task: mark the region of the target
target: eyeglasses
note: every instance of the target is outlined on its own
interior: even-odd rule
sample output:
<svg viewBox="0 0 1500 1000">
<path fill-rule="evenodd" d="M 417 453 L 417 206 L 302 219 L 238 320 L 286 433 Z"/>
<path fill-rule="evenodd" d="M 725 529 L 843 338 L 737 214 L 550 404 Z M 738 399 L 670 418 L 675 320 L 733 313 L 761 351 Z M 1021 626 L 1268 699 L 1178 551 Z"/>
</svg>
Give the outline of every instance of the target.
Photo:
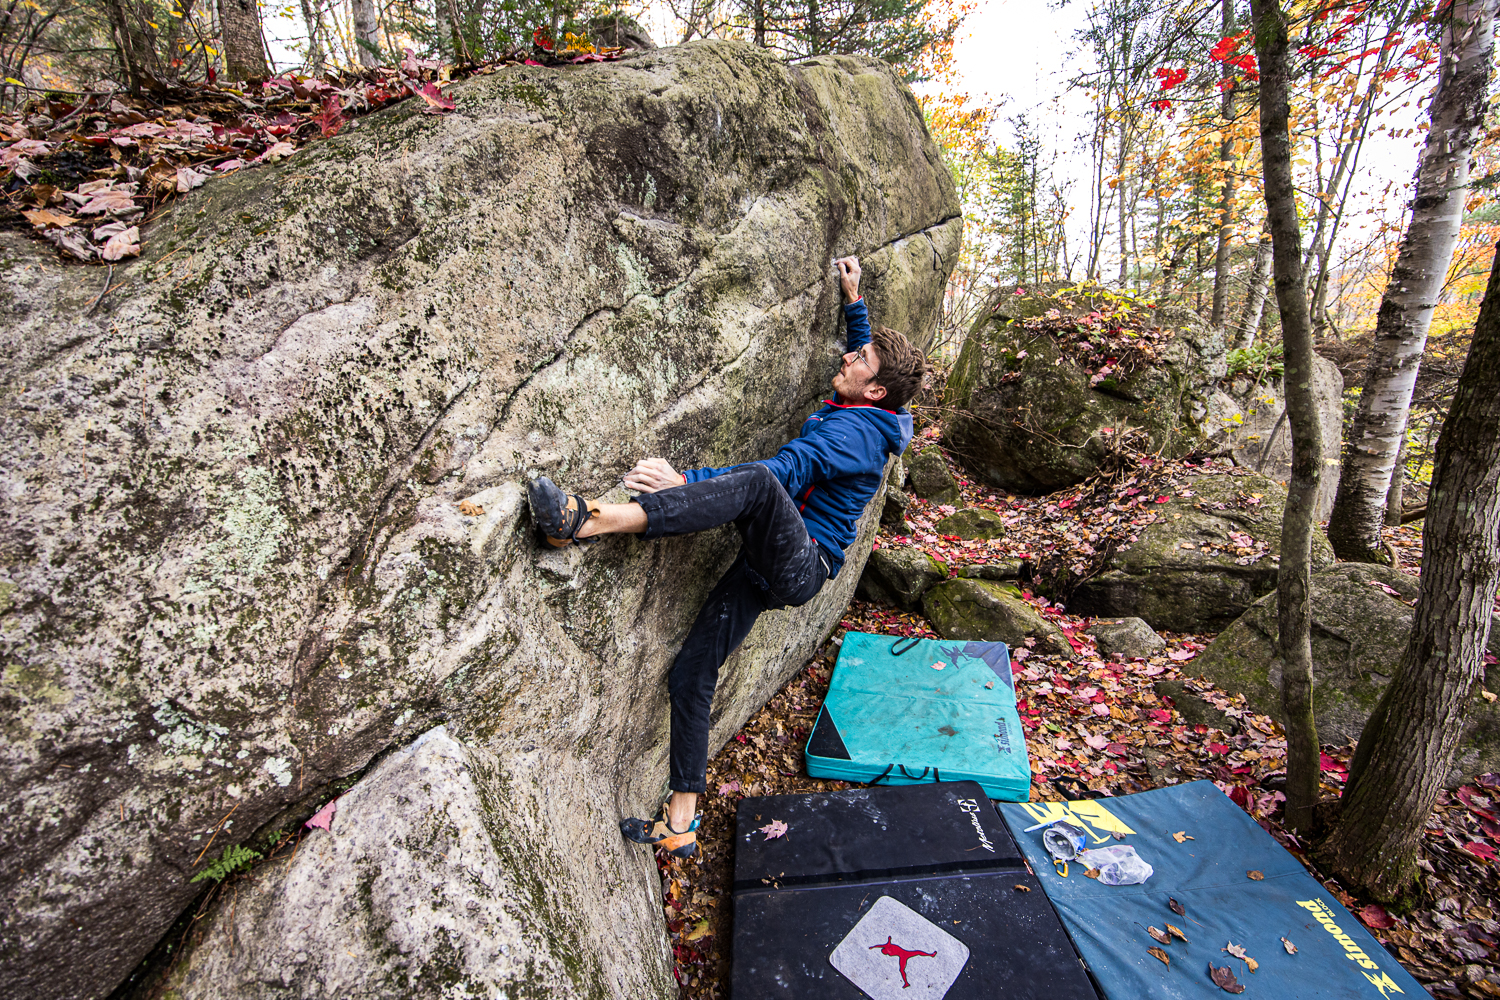
<svg viewBox="0 0 1500 1000">
<path fill-rule="evenodd" d="M 864 356 L 864 347 L 852 352 L 857 360 L 865 366 L 872 376 L 875 374 L 875 370 Z"/>
</svg>

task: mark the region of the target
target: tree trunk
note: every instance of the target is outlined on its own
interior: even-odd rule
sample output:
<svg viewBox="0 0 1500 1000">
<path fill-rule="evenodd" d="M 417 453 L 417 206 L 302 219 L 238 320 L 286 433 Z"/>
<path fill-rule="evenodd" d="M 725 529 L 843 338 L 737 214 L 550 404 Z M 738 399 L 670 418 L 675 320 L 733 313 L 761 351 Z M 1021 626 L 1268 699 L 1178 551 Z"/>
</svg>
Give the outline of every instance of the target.
<svg viewBox="0 0 1500 1000">
<path fill-rule="evenodd" d="M 765 33 L 766 29 L 765 0 L 754 0 L 752 9 L 753 27 L 753 39 L 755 47 L 766 48 L 766 43 Z"/>
<path fill-rule="evenodd" d="M 352 10 L 355 44 L 360 65 L 368 69 L 380 66 L 380 47 L 379 24 L 374 0 L 352 0 Z"/>
<path fill-rule="evenodd" d="M 1393 678 L 1360 737 L 1337 827 L 1318 854 L 1345 886 L 1384 901 L 1399 900 L 1412 887 L 1424 824 L 1453 763 L 1482 669 L 1500 572 L 1500 341 L 1500 255 L 1496 256 L 1465 368 L 1440 436 L 1423 534 L 1424 551 L 1420 593 L 1410 639 Z"/>
<path fill-rule="evenodd" d="M 157 84 L 157 64 L 154 45 L 146 33 L 131 0 L 106 0 L 105 7 L 117 54 L 126 78 L 125 82 L 133 93 L 140 93 L 142 89 L 153 89 Z"/>
<path fill-rule="evenodd" d="M 1223 93 L 1221 112 L 1223 132 L 1219 156 L 1223 176 L 1219 215 L 1218 241 L 1215 256 L 1215 270 L 1210 323 L 1221 328 L 1226 321 L 1234 205 L 1237 178 L 1233 168 L 1233 143 L 1230 133 L 1234 102 L 1234 88 L 1232 84 Z M 1222 38 L 1235 34 L 1234 0 L 1222 0 Z"/>
<path fill-rule="evenodd" d="M 1301 258 L 1302 248 L 1293 177 L 1288 98 L 1288 32 L 1278 0 L 1252 0 L 1256 50 L 1261 65 L 1260 122 L 1265 197 L 1273 247 L 1273 270 L 1284 345 L 1286 410 L 1293 441 L 1292 471 L 1282 529 L 1277 591 L 1278 613 L 1277 653 L 1282 662 L 1281 704 L 1288 741 L 1286 824 L 1290 830 L 1310 830 L 1320 784 L 1320 751 L 1313 714 L 1310 585 L 1311 544 L 1322 459 L 1322 436 L 1312 386 L 1313 359 L 1311 325 Z"/>
<path fill-rule="evenodd" d="M 1445 8 L 1439 79 L 1431 103 L 1431 125 L 1419 162 L 1411 218 L 1381 304 L 1363 389 L 1351 426 L 1337 496 L 1328 527 L 1328 536 L 1339 558 L 1368 562 L 1385 562 L 1381 532 L 1386 499 L 1431 318 L 1445 282 L 1459 233 L 1469 181 L 1470 161 L 1486 107 L 1497 0 L 1457 0 Z"/>
<path fill-rule="evenodd" d="M 1401 526 L 1404 504 L 1404 482 L 1406 477 L 1405 462 L 1407 454 L 1407 445 L 1404 434 L 1393 470 L 1390 487 L 1388 491 L 1385 506 L 1385 526 L 1390 527 L 1397 527 Z"/>
<path fill-rule="evenodd" d="M 1234 349 L 1246 350 L 1253 344 L 1256 331 L 1260 324 L 1270 281 L 1272 262 L 1272 242 L 1267 234 L 1262 237 L 1258 246 L 1255 266 L 1247 293 L 1245 308 L 1238 326 Z"/>
<path fill-rule="evenodd" d="M 300 0 L 302 11 L 308 34 L 308 48 L 306 57 L 308 72 L 313 76 L 321 76 L 324 72 L 326 56 L 321 42 L 325 32 L 322 18 L 321 0 Z"/>
<path fill-rule="evenodd" d="M 230 80 L 267 79 L 271 74 L 265 58 L 257 0 L 218 0 L 226 75 Z"/>
</svg>

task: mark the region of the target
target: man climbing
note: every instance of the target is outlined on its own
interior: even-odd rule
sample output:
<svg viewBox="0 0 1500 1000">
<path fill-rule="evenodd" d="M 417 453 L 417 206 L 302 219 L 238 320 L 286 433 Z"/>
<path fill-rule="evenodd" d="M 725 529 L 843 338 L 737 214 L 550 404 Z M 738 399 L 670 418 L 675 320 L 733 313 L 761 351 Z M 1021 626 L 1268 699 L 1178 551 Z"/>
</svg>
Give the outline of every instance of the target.
<svg viewBox="0 0 1500 1000">
<path fill-rule="evenodd" d="M 546 477 L 530 482 L 529 498 L 534 520 L 551 546 L 562 546 L 612 533 L 637 533 L 648 539 L 691 533 L 733 522 L 743 538 L 739 556 L 710 593 L 667 678 L 671 704 L 670 797 L 651 819 L 623 819 L 620 829 L 631 841 L 654 845 L 684 859 L 697 853 L 697 799 L 705 790 L 711 700 L 720 667 L 748 634 L 761 611 L 804 605 L 817 594 L 825 580 L 837 575 L 863 509 L 877 491 L 888 455 L 902 453 L 912 436 L 912 418 L 903 407 L 921 386 L 926 359 L 902 334 L 881 327 L 872 332 L 858 286 L 862 274 L 856 257 L 835 260 L 845 304 L 847 351 L 832 382 L 836 397 L 806 419 L 798 436 L 771 458 L 728 467 L 676 471 L 664 458 L 643 458 L 624 476 L 624 485 L 640 494 L 632 503 L 610 504 L 563 493 Z"/>
</svg>

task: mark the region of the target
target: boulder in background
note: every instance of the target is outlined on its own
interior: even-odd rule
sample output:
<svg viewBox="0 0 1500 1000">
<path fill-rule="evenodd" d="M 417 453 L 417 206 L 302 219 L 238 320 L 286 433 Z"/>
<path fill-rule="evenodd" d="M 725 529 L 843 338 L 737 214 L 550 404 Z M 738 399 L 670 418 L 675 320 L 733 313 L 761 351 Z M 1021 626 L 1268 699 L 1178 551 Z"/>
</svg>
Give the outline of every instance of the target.
<svg viewBox="0 0 1500 1000">
<path fill-rule="evenodd" d="M 1310 597 L 1313 615 L 1311 637 L 1314 668 L 1313 704 L 1320 741 L 1339 745 L 1357 740 L 1407 646 L 1414 612 L 1409 603 L 1420 593 L 1417 579 L 1392 568 L 1374 564 L 1344 563 L 1312 577 Z M 1276 597 L 1274 592 L 1259 601 L 1214 640 L 1192 663 L 1193 668 L 1226 692 L 1243 693 L 1254 710 L 1281 720 L 1280 687 L 1282 664 L 1276 654 Z M 1475 774 L 1500 770 L 1500 705 L 1485 700 L 1474 691 L 1468 722 L 1448 784 L 1456 784 Z M 1500 682 L 1500 669 L 1487 666 L 1483 686 L 1493 691 Z M 1500 630 L 1491 628 L 1490 650 L 1500 649 Z"/>
<path fill-rule="evenodd" d="M 1110 555 L 1102 570 L 1079 586 L 1068 602 L 1071 613 L 1100 617 L 1140 617 L 1154 628 L 1182 632 L 1206 632 L 1222 630 L 1276 585 L 1282 520 L 1287 490 L 1263 476 L 1242 473 L 1198 475 L 1187 480 L 1185 488 L 1151 511 L 1155 519 L 1140 529 L 1136 542 Z M 1313 532 L 1312 566 L 1315 572 L 1333 565 L 1333 552 L 1322 532 Z"/>
<path fill-rule="evenodd" d="M 1095 638 L 1098 651 L 1103 657 L 1118 654 L 1124 657 L 1148 657 L 1159 653 L 1166 648 L 1166 641 L 1152 629 L 1148 623 L 1136 616 L 1113 620 L 1107 619 L 1096 620 L 1086 631 Z"/>
<path fill-rule="evenodd" d="M 1002 641 L 1013 647 L 1021 645 L 1026 638 L 1036 639 L 1035 652 L 1047 655 L 1071 655 L 1073 651 L 1061 628 L 1050 622 L 1023 600 L 1015 586 L 961 577 L 941 583 L 928 590 L 923 597 L 924 612 L 937 632 L 945 638 L 972 641 Z"/>
<path fill-rule="evenodd" d="M 874 602 L 893 605 L 909 610 L 920 606 L 922 595 L 932 586 L 948 578 L 948 567 L 917 546 L 893 546 L 887 545 L 871 552 L 859 581 L 857 596 Z"/>
<path fill-rule="evenodd" d="M 1243 376 L 1214 391 L 1209 400 L 1210 414 L 1205 423 L 1211 430 L 1207 447 L 1215 453 L 1229 456 L 1240 467 L 1250 469 L 1278 482 L 1288 482 L 1291 476 L 1292 446 L 1289 424 L 1285 417 L 1284 393 L 1279 379 L 1260 383 Z M 1314 355 L 1313 387 L 1322 434 L 1325 467 L 1320 483 L 1315 518 L 1326 522 L 1337 494 L 1342 443 L 1344 382 L 1336 364 L 1320 355 Z"/>
<path fill-rule="evenodd" d="M 1097 472 L 1108 451 L 1107 436 L 1139 430 L 1143 449 L 1177 458 L 1196 447 L 1204 436 L 1209 396 L 1225 371 L 1223 334 L 1186 309 L 1149 307 L 1101 289 L 1052 283 L 1028 290 L 1000 288 L 965 340 L 947 383 L 943 403 L 952 409 L 945 423 L 944 442 L 978 480 L 1020 493 L 1045 494 L 1075 485 Z M 1126 357 L 1107 375 L 1097 379 L 1065 356 L 1053 331 L 1027 328 L 1027 321 L 1046 321 L 1060 334 L 1086 332 L 1088 323 L 1121 323 L 1143 330 L 1158 328 L 1171 334 L 1137 363 Z M 1127 319 L 1092 319 L 1100 315 L 1118 316 L 1123 303 Z"/>
<path fill-rule="evenodd" d="M 939 503 L 957 503 L 960 499 L 959 488 L 948 467 L 940 447 L 932 445 L 914 453 L 908 448 L 909 458 L 905 461 L 908 480 L 916 496 Z"/>
</svg>

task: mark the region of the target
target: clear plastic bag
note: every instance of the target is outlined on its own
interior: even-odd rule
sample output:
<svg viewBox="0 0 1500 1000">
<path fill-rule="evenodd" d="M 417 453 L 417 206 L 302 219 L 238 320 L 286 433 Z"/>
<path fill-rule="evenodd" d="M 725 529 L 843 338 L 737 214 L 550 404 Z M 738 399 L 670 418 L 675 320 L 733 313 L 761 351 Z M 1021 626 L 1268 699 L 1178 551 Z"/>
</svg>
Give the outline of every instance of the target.
<svg viewBox="0 0 1500 1000">
<path fill-rule="evenodd" d="M 1118 886 L 1144 883 L 1154 872 L 1152 866 L 1139 856 L 1133 847 L 1126 845 L 1116 845 L 1100 849 L 1080 850 L 1076 857 L 1077 862 L 1100 872 L 1099 881 L 1107 885 Z"/>
</svg>

